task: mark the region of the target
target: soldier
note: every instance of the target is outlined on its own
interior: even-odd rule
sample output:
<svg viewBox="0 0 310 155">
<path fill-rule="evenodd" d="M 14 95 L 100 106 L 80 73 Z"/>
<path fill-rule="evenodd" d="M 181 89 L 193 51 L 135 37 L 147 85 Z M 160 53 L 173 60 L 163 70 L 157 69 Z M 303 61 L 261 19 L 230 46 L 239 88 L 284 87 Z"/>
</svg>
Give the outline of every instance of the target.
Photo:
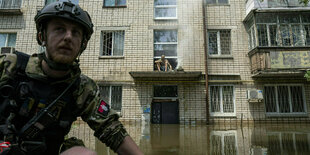
<svg viewBox="0 0 310 155">
<path fill-rule="evenodd" d="M 94 131 L 94 135 L 113 150 L 119 154 L 143 154 L 122 125 L 116 112 L 110 108 L 108 104 L 100 98 L 99 89 L 95 82 L 80 72 L 79 63 L 79 57 L 86 48 L 88 42 L 93 32 L 93 25 L 90 17 L 87 12 L 69 1 L 63 2 L 55 2 L 48 5 L 38 12 L 35 18 L 38 44 L 45 48 L 45 52 L 36 54 L 30 56 L 17 51 L 13 54 L 0 55 L 0 153 L 17 154 L 59 154 L 60 147 L 64 141 L 64 138 L 70 130 L 72 123 L 80 116 Z M 73 147 L 62 153 L 67 154 L 94 154 L 94 152 L 84 147 Z"/>
</svg>

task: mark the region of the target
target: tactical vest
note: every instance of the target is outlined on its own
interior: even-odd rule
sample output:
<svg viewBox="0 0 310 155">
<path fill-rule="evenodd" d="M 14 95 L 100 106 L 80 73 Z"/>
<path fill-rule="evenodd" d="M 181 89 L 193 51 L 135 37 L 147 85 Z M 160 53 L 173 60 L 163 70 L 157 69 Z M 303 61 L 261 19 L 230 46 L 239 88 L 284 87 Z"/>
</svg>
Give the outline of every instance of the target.
<svg viewBox="0 0 310 155">
<path fill-rule="evenodd" d="M 13 92 L 10 95 L 15 97 L 15 100 L 17 104 L 17 110 L 15 111 L 16 115 L 12 121 L 18 131 L 20 131 L 23 126 L 41 110 L 51 103 L 67 88 L 69 84 L 60 83 L 58 84 L 53 84 L 57 79 L 49 79 L 46 81 L 34 79 L 29 78 L 25 73 L 26 66 L 30 56 L 23 53 L 16 52 L 17 58 L 16 72 L 14 75 L 12 80 L 8 81 L 8 84 L 15 88 Z M 57 121 L 49 125 L 40 132 L 38 136 L 34 139 L 29 139 L 32 141 L 40 141 L 45 143 L 47 149 L 41 148 L 35 151 L 35 149 L 30 152 L 26 152 L 26 154 L 58 154 L 59 148 L 63 141 L 65 135 L 67 135 L 70 130 L 72 124 L 76 119 L 78 117 L 81 110 L 76 107 L 76 101 L 75 97 L 72 92 L 73 92 L 79 88 L 80 79 L 77 79 L 69 89 L 56 103 L 51 109 L 55 113 L 57 117 Z"/>
</svg>

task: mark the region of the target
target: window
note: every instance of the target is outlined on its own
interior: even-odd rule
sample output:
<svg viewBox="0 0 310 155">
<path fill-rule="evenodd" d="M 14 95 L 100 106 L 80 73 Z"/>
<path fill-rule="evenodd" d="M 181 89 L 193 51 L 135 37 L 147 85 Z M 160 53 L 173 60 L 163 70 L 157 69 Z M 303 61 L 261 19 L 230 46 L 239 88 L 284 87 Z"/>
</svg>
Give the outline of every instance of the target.
<svg viewBox="0 0 310 155">
<path fill-rule="evenodd" d="M 21 6 L 21 1 L 23 0 L 0 0 L 0 9 L 5 9 L 20 8 Z"/>
<path fill-rule="evenodd" d="M 263 47 L 295 47 L 310 46 L 310 38 L 309 34 L 310 20 L 309 22 L 310 15 L 309 13 L 299 14 L 272 13 L 258 13 L 255 18 L 256 22 L 256 28 L 253 22 L 247 22 L 246 24 L 248 35 L 249 42 L 249 46 L 250 50 L 256 47 L 255 38 L 257 35 L 258 46 Z M 255 27 L 257 30 L 257 34 L 255 34 Z"/>
<path fill-rule="evenodd" d="M 126 33 L 122 30 L 123 31 L 102 31 L 101 34 L 101 51 L 100 55 L 103 56 L 123 56 L 124 46 L 124 33 Z"/>
<path fill-rule="evenodd" d="M 47 5 L 53 2 L 60 1 L 68 1 L 66 0 L 45 0 L 45 5 Z M 77 4 L 79 3 L 79 0 L 71 0 L 72 3 Z"/>
<path fill-rule="evenodd" d="M 111 108 L 119 112 L 121 111 L 122 107 L 122 86 L 101 86 L 100 88 L 100 92 L 102 99 L 110 105 L 111 105 Z"/>
<path fill-rule="evenodd" d="M 122 6 L 126 6 L 126 0 L 104 0 L 104 6 L 107 7 L 111 7 Z"/>
<path fill-rule="evenodd" d="M 177 86 L 168 86 L 156 85 L 158 86 L 154 86 L 154 97 L 177 97 L 178 95 Z"/>
<path fill-rule="evenodd" d="M 209 4 L 228 4 L 228 0 L 206 0 L 206 3 Z"/>
<path fill-rule="evenodd" d="M 267 114 L 305 114 L 305 106 L 304 91 L 302 86 L 298 85 L 289 85 L 291 86 L 283 85 L 276 85 L 272 86 L 265 86 L 264 89 L 264 96 L 266 111 Z"/>
<path fill-rule="evenodd" d="M 177 4 L 176 0 L 155 0 L 154 3 L 154 13 L 155 19 L 177 19 Z"/>
<path fill-rule="evenodd" d="M 175 69 L 177 65 L 177 39 L 178 37 L 177 30 L 154 30 L 154 62 L 162 57 L 161 56 L 161 55 L 165 55 L 165 58 L 168 59 L 168 60 L 172 67 L 172 69 Z M 157 69 L 154 64 L 154 70 L 158 70 Z"/>
<path fill-rule="evenodd" d="M 238 154 L 237 147 L 237 140 L 236 131 L 213 131 L 211 132 L 210 141 L 210 147 L 211 145 L 210 151 L 212 155 L 236 155 Z"/>
<path fill-rule="evenodd" d="M 231 54 L 230 50 L 231 38 L 230 30 L 208 30 L 208 44 L 209 54 L 212 55 L 229 55 Z"/>
<path fill-rule="evenodd" d="M 210 107 L 211 115 L 216 116 L 234 116 L 235 114 L 235 110 L 234 91 L 234 87 L 232 86 L 227 85 L 224 85 L 220 86 L 211 86 L 209 87 L 210 101 Z"/>
<path fill-rule="evenodd" d="M 16 33 L 0 33 L 0 48 L 3 47 L 15 47 L 16 41 Z"/>
</svg>

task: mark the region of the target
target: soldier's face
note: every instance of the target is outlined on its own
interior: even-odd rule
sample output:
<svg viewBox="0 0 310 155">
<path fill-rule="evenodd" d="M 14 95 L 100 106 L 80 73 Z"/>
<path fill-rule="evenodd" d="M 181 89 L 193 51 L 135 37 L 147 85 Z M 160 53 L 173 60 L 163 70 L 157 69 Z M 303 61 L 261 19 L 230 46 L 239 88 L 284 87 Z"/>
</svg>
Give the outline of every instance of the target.
<svg viewBox="0 0 310 155">
<path fill-rule="evenodd" d="M 46 30 L 47 35 L 46 44 L 47 57 L 55 62 L 59 63 L 70 64 L 75 60 L 78 55 L 80 51 L 83 34 L 82 27 L 78 24 L 71 21 L 60 18 L 54 18 L 49 21 L 47 27 L 47 32 Z"/>
</svg>

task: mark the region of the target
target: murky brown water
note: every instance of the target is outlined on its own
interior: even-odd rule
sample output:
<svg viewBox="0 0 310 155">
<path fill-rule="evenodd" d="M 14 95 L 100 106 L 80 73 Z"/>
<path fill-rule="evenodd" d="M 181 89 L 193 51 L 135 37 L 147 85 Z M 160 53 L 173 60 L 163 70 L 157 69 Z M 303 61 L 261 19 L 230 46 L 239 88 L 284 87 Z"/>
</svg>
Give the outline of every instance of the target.
<svg viewBox="0 0 310 155">
<path fill-rule="evenodd" d="M 189 154 L 234 155 L 310 155 L 310 124 L 271 125 L 269 124 L 243 124 L 243 126 L 237 125 L 216 126 L 198 125 L 173 125 L 161 124 L 163 125 L 153 124 L 130 123 L 124 125 L 134 140 L 145 154 L 150 155 L 169 155 L 174 154 L 185 155 Z M 75 135 L 83 139 L 88 147 L 98 152 L 98 154 L 115 154 L 92 136 L 93 132 L 89 131 L 82 122 L 81 124 L 76 124 L 71 133 L 71 135 Z"/>
</svg>

